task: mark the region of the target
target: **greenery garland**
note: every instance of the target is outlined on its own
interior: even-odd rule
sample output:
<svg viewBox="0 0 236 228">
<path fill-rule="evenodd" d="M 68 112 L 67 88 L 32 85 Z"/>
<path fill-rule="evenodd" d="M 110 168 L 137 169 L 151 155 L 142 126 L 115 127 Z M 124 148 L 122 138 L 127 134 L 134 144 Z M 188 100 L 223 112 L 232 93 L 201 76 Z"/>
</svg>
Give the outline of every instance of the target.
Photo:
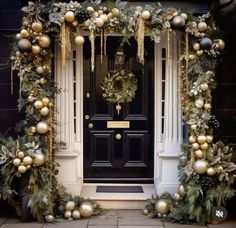
<svg viewBox="0 0 236 228">
<path fill-rule="evenodd" d="M 36 3 L 31 2 L 22 9 L 25 15 L 23 19 L 20 33 L 16 35 L 17 44 L 12 53 L 12 71 L 17 71 L 20 79 L 20 88 L 19 109 L 26 113 L 26 119 L 19 123 L 18 127 L 24 135 L 16 140 L 2 138 L 0 154 L 1 184 L 0 197 L 15 207 L 20 214 L 20 201 L 19 192 L 28 194 L 31 213 L 40 221 L 53 221 L 47 216 L 58 213 L 53 210 L 58 202 L 65 202 L 61 206 L 59 211 L 67 218 L 71 218 L 73 208 L 80 207 L 84 201 L 77 197 L 72 203 L 67 204 L 66 200 L 73 199 L 56 180 L 57 165 L 53 158 L 53 150 L 55 133 L 54 102 L 56 94 L 60 91 L 56 87 L 51 76 L 51 51 L 50 46 L 52 37 L 61 44 L 61 56 L 63 65 L 70 52 L 70 36 L 74 36 L 74 44 L 81 45 L 84 41 L 84 37 L 80 34 L 80 30 L 88 30 L 91 44 L 91 70 L 94 70 L 94 45 L 96 34 L 100 34 L 102 39 L 104 34 L 118 33 L 127 36 L 135 36 L 138 46 L 137 57 L 140 62 L 144 64 L 144 35 L 148 35 L 156 42 L 160 42 L 161 32 L 166 32 L 168 45 L 167 58 L 169 60 L 169 38 L 173 30 L 180 30 L 185 38 L 184 51 L 181 58 L 182 71 L 181 76 L 181 103 L 184 110 L 184 119 L 188 125 L 189 141 L 186 148 L 180 156 L 180 164 L 179 168 L 181 184 L 178 189 L 178 193 L 173 196 L 169 194 L 151 199 L 144 214 L 154 214 L 158 216 L 168 216 L 170 220 L 181 222 L 195 222 L 203 224 L 212 221 L 211 210 L 213 206 L 224 205 L 226 200 L 234 193 L 230 185 L 233 181 L 233 172 L 236 168 L 230 160 L 231 154 L 228 148 L 219 143 L 213 144 L 213 127 L 217 124 L 211 114 L 211 91 L 214 87 L 214 80 L 215 58 L 224 48 L 224 41 L 217 36 L 217 30 L 209 13 L 196 17 L 173 8 L 165 8 L 158 2 L 151 5 L 132 7 L 126 7 L 125 3 L 117 1 L 117 5 L 101 5 L 100 1 L 79 3 L 75 1 L 67 3 L 55 3 L 51 2 L 46 6 L 37 1 Z M 40 166 L 34 165 L 34 159 L 39 154 L 45 158 Z M 25 185 L 18 189 L 14 186 L 15 178 L 20 178 Z M 68 214 L 63 210 L 64 206 L 71 209 Z M 206 183 L 212 185 L 206 189 Z M 106 43 L 104 38 L 101 43 Z"/>
</svg>

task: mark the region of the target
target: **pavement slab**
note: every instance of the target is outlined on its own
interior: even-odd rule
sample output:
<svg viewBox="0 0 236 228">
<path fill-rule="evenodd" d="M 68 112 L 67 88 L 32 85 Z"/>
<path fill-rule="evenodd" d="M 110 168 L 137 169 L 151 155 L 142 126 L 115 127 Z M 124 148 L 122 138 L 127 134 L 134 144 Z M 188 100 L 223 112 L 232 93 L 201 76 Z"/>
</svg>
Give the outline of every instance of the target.
<svg viewBox="0 0 236 228">
<path fill-rule="evenodd" d="M 188 225 L 175 223 L 167 222 L 163 222 L 164 226 L 164 228 L 201 228 L 199 227 L 203 228 L 207 228 L 207 226 L 192 225 Z"/>
<path fill-rule="evenodd" d="M 107 226 L 116 226 L 118 225 L 118 211 L 116 210 L 104 210 L 102 214 L 97 216 L 91 217 L 89 220 L 89 226 L 91 225 L 102 226 L 106 226 L 106 227 L 107 228 Z"/>
<path fill-rule="evenodd" d="M 158 226 L 162 226 L 162 224 L 161 220 L 157 219 L 150 219 L 149 217 L 145 216 L 142 214 L 142 210 L 119 210 L 118 215 L 119 213 L 119 217 L 118 221 L 119 227 L 122 226 Z"/>
<path fill-rule="evenodd" d="M 88 222 L 87 218 L 86 220 L 80 219 L 82 220 L 70 221 L 61 221 L 53 223 L 48 223 L 43 225 L 42 228 L 87 228 Z"/>
</svg>

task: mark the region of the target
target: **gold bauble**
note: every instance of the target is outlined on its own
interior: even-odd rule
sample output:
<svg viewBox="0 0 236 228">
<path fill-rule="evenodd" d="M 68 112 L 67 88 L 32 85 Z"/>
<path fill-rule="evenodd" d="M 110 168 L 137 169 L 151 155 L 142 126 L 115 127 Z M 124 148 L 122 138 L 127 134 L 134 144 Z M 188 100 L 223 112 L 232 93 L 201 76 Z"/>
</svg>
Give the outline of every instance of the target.
<svg viewBox="0 0 236 228">
<path fill-rule="evenodd" d="M 40 115 L 45 116 L 47 116 L 49 113 L 49 108 L 47 107 L 43 107 L 40 111 Z"/>
<path fill-rule="evenodd" d="M 72 218 L 76 220 L 79 219 L 80 219 L 81 216 L 79 210 L 74 210 L 72 213 Z"/>
<path fill-rule="evenodd" d="M 19 50 L 19 51 L 23 52 L 27 52 L 31 51 L 32 46 L 31 42 L 27 39 L 20 39 L 17 45 Z"/>
<path fill-rule="evenodd" d="M 192 135 L 190 136 L 189 137 L 189 142 L 192 144 L 196 142 L 196 137 Z"/>
<path fill-rule="evenodd" d="M 50 45 L 50 40 L 49 36 L 44 34 L 45 35 L 41 35 L 38 40 L 39 44 L 42 48 L 48 48 Z"/>
<path fill-rule="evenodd" d="M 202 144 L 201 143 L 200 147 L 202 150 L 206 150 L 208 147 L 208 143 L 206 142 Z"/>
<path fill-rule="evenodd" d="M 186 21 L 188 17 L 186 13 L 181 13 L 180 16 L 182 16 Z"/>
<path fill-rule="evenodd" d="M 195 102 L 195 106 L 198 108 L 202 108 L 204 104 L 204 101 L 201 99 L 197 99 Z"/>
<path fill-rule="evenodd" d="M 26 167 L 28 171 L 31 167 L 31 165 L 28 165 Z"/>
<path fill-rule="evenodd" d="M 39 82 L 42 86 L 43 85 L 47 83 L 47 80 L 44 78 L 40 78 Z"/>
<path fill-rule="evenodd" d="M 43 24 L 41 22 L 37 21 L 38 22 L 33 22 L 32 25 L 32 30 L 37 33 L 38 33 L 42 32 L 43 28 Z"/>
<path fill-rule="evenodd" d="M 105 24 L 108 20 L 109 19 L 107 14 L 102 14 L 101 16 L 100 14 L 100 19 L 101 17 Z"/>
<path fill-rule="evenodd" d="M 19 167 L 18 165 L 18 169 L 19 173 L 24 173 L 28 170 L 27 169 L 24 165 L 20 165 Z"/>
<path fill-rule="evenodd" d="M 178 187 L 178 192 L 180 196 L 184 198 L 186 196 L 187 192 L 186 191 L 186 187 L 182 184 L 181 183 Z"/>
<path fill-rule="evenodd" d="M 78 35 L 76 36 L 74 41 L 76 45 L 82 45 L 85 41 L 84 37 L 80 35 Z"/>
<path fill-rule="evenodd" d="M 19 151 L 17 154 L 17 157 L 21 159 L 25 158 L 23 157 L 25 156 L 23 151 Z"/>
<path fill-rule="evenodd" d="M 208 110 L 212 108 L 211 104 L 207 103 L 205 103 L 204 106 L 205 109 Z"/>
<path fill-rule="evenodd" d="M 109 12 L 107 16 L 108 16 L 109 19 L 113 18 L 113 16 L 112 12 Z"/>
<path fill-rule="evenodd" d="M 50 99 L 47 97 L 43 97 L 45 98 L 41 98 L 43 99 L 41 100 L 44 106 L 48 106 L 50 102 Z"/>
<path fill-rule="evenodd" d="M 168 201 L 164 199 L 161 199 L 157 201 L 155 205 L 155 208 L 158 213 L 162 214 L 166 214 L 168 213 L 170 209 L 170 205 Z"/>
<path fill-rule="evenodd" d="M 192 144 L 192 148 L 195 150 L 197 150 L 201 147 L 200 146 L 197 142 Z"/>
<path fill-rule="evenodd" d="M 35 167 L 43 165 L 45 161 L 45 155 L 41 153 L 38 153 L 34 155 L 33 162 L 34 166 L 37 166 Z"/>
<path fill-rule="evenodd" d="M 193 167 L 194 171 L 199 174 L 204 174 L 207 170 L 208 163 L 204 160 L 198 160 L 194 162 Z"/>
<path fill-rule="evenodd" d="M 82 217 L 87 218 L 91 217 L 93 214 L 94 209 L 92 204 L 89 202 L 85 202 L 81 203 L 81 204 L 79 208 L 80 213 Z"/>
<path fill-rule="evenodd" d="M 45 222 L 50 223 L 56 222 L 55 221 L 55 219 L 53 215 L 46 215 L 45 218 Z"/>
<path fill-rule="evenodd" d="M 99 17 L 95 19 L 95 22 L 96 26 L 100 28 L 101 27 L 104 25 L 104 22 L 102 18 Z"/>
<path fill-rule="evenodd" d="M 200 33 L 201 32 L 205 32 L 207 29 L 207 24 L 204 22 L 199 22 L 197 26 L 197 27 Z"/>
<path fill-rule="evenodd" d="M 85 27 L 89 27 L 91 23 L 91 20 L 89 19 L 87 20 L 83 23 L 84 28 Z"/>
<path fill-rule="evenodd" d="M 16 34 L 16 40 L 20 40 L 22 38 L 20 33 Z"/>
<path fill-rule="evenodd" d="M 72 213 L 70 212 L 72 211 L 65 211 L 64 216 L 64 217 L 68 219 L 71 218 Z"/>
<path fill-rule="evenodd" d="M 194 60 L 196 56 L 194 55 L 196 54 L 190 54 L 189 56 L 189 60 Z"/>
<path fill-rule="evenodd" d="M 148 20 L 151 16 L 150 12 L 148 10 L 144 10 L 141 14 L 141 16 L 144 20 Z"/>
<path fill-rule="evenodd" d="M 146 217 L 149 213 L 150 212 L 146 209 L 143 209 L 143 215 L 146 215 Z"/>
<path fill-rule="evenodd" d="M 200 159 L 202 159 L 204 157 L 205 153 L 201 150 L 200 149 L 195 151 L 195 156 Z"/>
<path fill-rule="evenodd" d="M 41 50 L 40 46 L 38 45 L 32 45 L 32 50 L 31 50 L 33 54 L 39 54 Z"/>
<path fill-rule="evenodd" d="M 111 11 L 113 15 L 113 16 L 118 17 L 120 13 L 119 9 L 115 8 L 114 7 Z"/>
<path fill-rule="evenodd" d="M 210 166 L 207 170 L 207 175 L 212 176 L 216 174 L 216 172 L 215 168 L 211 167 Z"/>
<path fill-rule="evenodd" d="M 207 137 L 206 135 L 206 142 L 208 143 L 212 143 L 213 139 L 213 136 L 208 135 Z"/>
<path fill-rule="evenodd" d="M 23 162 L 25 166 L 31 165 L 33 161 L 33 160 L 30 156 L 26 156 L 23 158 Z"/>
<path fill-rule="evenodd" d="M 87 9 L 87 11 L 91 13 L 94 12 L 94 8 L 90 6 L 88 6 Z"/>
<path fill-rule="evenodd" d="M 43 102 L 38 100 L 34 102 L 34 106 L 36 110 L 37 109 L 38 110 L 43 108 Z"/>
<path fill-rule="evenodd" d="M 18 51 L 16 51 L 15 55 L 18 59 L 19 58 L 23 55 Z"/>
<path fill-rule="evenodd" d="M 70 211 L 74 210 L 75 206 L 75 202 L 73 201 L 68 201 L 67 203 L 66 201 L 65 208 L 66 211 Z"/>
<path fill-rule="evenodd" d="M 69 22 L 73 22 L 75 19 L 75 15 L 73 11 L 69 11 L 65 13 L 64 17 L 65 21 Z"/>
<path fill-rule="evenodd" d="M 28 95 L 28 99 L 27 97 L 28 102 L 34 102 L 36 98 L 30 95 L 29 97 Z"/>
<path fill-rule="evenodd" d="M 209 87 L 207 83 L 202 83 L 200 86 L 201 90 L 204 91 L 208 90 Z"/>
<path fill-rule="evenodd" d="M 37 66 L 36 71 L 38 74 L 43 74 L 44 72 L 44 67 L 42 66 Z"/>
<path fill-rule="evenodd" d="M 76 20 L 72 22 L 72 25 L 75 27 L 79 26 L 78 25 L 78 21 Z"/>
<path fill-rule="evenodd" d="M 179 193 L 174 193 L 172 197 L 172 199 L 176 202 L 178 202 L 182 199 Z"/>
<path fill-rule="evenodd" d="M 206 141 L 206 136 L 204 135 L 199 135 L 197 138 L 197 142 L 200 144 L 204 144 Z"/>
<path fill-rule="evenodd" d="M 224 51 L 225 46 L 225 42 L 221 39 L 216 39 L 212 42 L 215 43 L 216 43 L 218 47 L 218 50 L 222 51 L 223 49 Z"/>
<path fill-rule="evenodd" d="M 196 55 L 199 56 L 203 55 L 204 51 L 202 50 L 198 50 L 200 51 L 196 51 Z"/>
<path fill-rule="evenodd" d="M 21 163 L 21 159 L 19 158 L 15 158 L 13 161 L 13 165 L 15 166 L 19 166 Z"/>
<path fill-rule="evenodd" d="M 200 49 L 200 44 L 196 42 L 193 44 L 193 48 L 195 51 L 199 51 Z"/>
<path fill-rule="evenodd" d="M 28 38 L 29 37 L 29 33 L 28 30 L 24 29 L 22 29 L 20 33 L 21 37 L 24 38 Z"/>
<path fill-rule="evenodd" d="M 40 122 L 36 125 L 36 129 L 37 133 L 41 134 L 45 134 L 49 131 L 49 127 L 47 123 L 40 121 L 42 122 Z"/>
</svg>

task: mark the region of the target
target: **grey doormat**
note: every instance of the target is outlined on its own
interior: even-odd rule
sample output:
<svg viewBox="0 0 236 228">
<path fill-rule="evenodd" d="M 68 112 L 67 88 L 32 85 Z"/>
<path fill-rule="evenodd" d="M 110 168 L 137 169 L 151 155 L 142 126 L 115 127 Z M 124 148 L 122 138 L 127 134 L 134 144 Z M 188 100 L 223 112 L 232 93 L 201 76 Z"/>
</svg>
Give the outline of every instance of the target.
<svg viewBox="0 0 236 228">
<path fill-rule="evenodd" d="M 97 186 L 96 188 L 96 192 L 105 193 L 143 193 L 143 189 L 142 186 L 104 186 L 100 185 L 102 186 Z"/>
</svg>

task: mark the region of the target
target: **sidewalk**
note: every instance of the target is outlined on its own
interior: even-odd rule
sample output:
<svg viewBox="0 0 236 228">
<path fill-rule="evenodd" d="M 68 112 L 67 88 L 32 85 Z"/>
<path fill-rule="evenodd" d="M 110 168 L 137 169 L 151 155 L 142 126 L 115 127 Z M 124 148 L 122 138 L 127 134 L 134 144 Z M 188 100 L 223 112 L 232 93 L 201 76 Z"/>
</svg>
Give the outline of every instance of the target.
<svg viewBox="0 0 236 228">
<path fill-rule="evenodd" d="M 18 220 L 12 218 L 0 217 L 0 228 L 57 228 L 55 227 L 62 228 L 135 228 L 133 227 L 140 228 L 155 228 L 153 227 L 160 228 L 195 228 L 200 227 L 207 228 L 236 228 L 236 220 L 232 221 L 227 221 L 223 224 L 203 226 L 191 225 L 187 225 L 165 222 L 160 221 L 162 220 L 156 219 L 152 219 L 147 217 L 143 215 L 141 210 L 109 210 L 103 212 L 102 215 L 96 216 L 89 219 L 83 219 L 74 221 L 70 221 L 60 220 L 53 224 L 43 224 L 35 222 L 27 223 L 22 223 Z"/>
</svg>

